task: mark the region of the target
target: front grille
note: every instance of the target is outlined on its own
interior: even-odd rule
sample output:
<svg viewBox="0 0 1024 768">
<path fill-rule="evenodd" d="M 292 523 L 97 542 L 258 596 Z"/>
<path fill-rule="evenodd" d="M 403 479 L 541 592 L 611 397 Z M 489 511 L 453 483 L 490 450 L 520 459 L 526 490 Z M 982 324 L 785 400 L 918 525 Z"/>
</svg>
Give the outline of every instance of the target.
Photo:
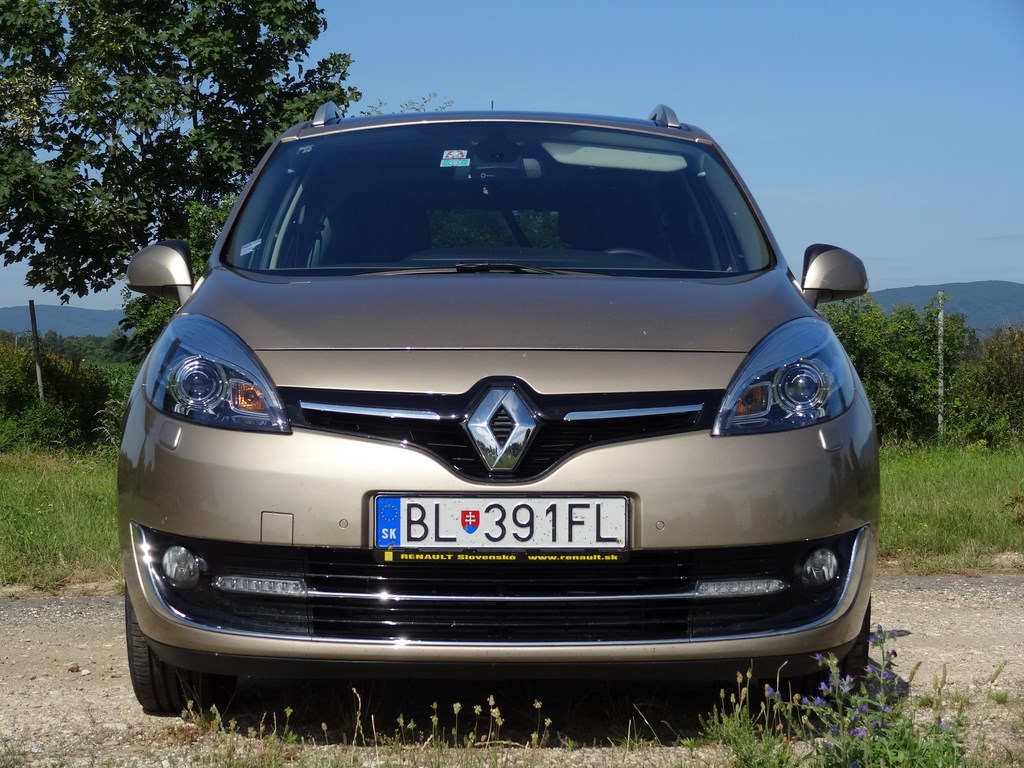
<svg viewBox="0 0 1024 768">
<path fill-rule="evenodd" d="M 487 380 L 465 393 L 454 395 L 358 392 L 281 387 L 280 392 L 292 426 L 393 442 L 426 451 L 458 475 L 477 480 L 520 482 L 541 476 L 574 454 L 595 446 L 672 434 L 710 429 L 724 394 L 719 390 L 614 394 L 540 395 L 518 381 Z M 486 466 L 465 427 L 471 411 L 488 389 L 501 385 L 516 389 L 530 405 L 538 426 L 523 458 L 512 471 L 492 471 Z M 514 419 L 503 407 L 487 422 L 500 446 L 505 444 L 514 428 Z M 579 414 L 596 413 L 596 418 L 579 418 Z M 433 414 L 436 418 L 422 418 L 423 413 Z"/>
<path fill-rule="evenodd" d="M 197 624 L 240 632 L 327 640 L 529 644 L 631 642 L 683 642 L 713 637 L 732 637 L 790 629 L 814 623 L 829 614 L 842 594 L 858 531 L 827 540 L 758 547 L 632 552 L 627 562 L 607 563 L 589 561 L 493 564 L 377 563 L 368 550 L 241 545 L 185 539 L 145 530 L 142 534 L 156 564 L 167 546 L 182 544 L 204 559 L 208 569 L 197 588 L 179 591 L 168 586 L 154 564 L 151 578 L 173 611 Z M 222 593 L 211 584 L 214 577 L 227 574 L 258 577 L 285 576 L 303 578 L 309 593 L 302 597 L 273 597 Z M 790 586 L 781 593 L 750 598 L 698 598 L 693 594 L 700 579 L 778 578 Z M 818 546 L 829 546 L 840 556 L 841 576 L 823 590 L 803 590 L 796 584 L 795 571 L 803 556 Z"/>
</svg>

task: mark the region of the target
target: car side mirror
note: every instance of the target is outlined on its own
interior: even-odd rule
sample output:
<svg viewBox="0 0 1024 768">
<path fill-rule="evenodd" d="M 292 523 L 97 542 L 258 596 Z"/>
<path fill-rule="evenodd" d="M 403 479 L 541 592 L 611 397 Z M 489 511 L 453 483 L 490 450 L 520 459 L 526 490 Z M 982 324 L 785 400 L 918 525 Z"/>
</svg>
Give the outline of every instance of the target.
<svg viewBox="0 0 1024 768">
<path fill-rule="evenodd" d="M 151 244 L 138 251 L 132 258 L 127 269 L 126 284 L 130 290 L 153 296 L 175 298 L 180 306 L 190 297 L 193 287 L 191 264 L 191 252 L 187 243 L 180 240 L 166 240 Z"/>
<path fill-rule="evenodd" d="M 868 280 L 863 262 L 853 254 L 839 247 L 823 244 L 813 244 L 805 250 L 803 276 L 801 287 L 805 298 L 812 307 L 826 302 L 857 297 L 864 294 L 868 289 Z"/>
</svg>

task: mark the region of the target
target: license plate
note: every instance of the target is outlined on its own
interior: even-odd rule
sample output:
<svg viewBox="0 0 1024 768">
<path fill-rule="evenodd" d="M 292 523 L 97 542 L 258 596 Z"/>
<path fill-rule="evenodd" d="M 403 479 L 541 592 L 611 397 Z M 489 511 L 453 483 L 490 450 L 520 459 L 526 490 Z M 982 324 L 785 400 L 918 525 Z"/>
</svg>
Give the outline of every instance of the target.
<svg viewBox="0 0 1024 768">
<path fill-rule="evenodd" d="M 446 551 L 452 552 L 479 551 L 525 552 L 536 550 L 592 551 L 625 550 L 628 545 L 628 500 L 623 496 L 551 497 L 470 497 L 379 495 L 374 498 L 374 545 L 377 550 Z"/>
</svg>

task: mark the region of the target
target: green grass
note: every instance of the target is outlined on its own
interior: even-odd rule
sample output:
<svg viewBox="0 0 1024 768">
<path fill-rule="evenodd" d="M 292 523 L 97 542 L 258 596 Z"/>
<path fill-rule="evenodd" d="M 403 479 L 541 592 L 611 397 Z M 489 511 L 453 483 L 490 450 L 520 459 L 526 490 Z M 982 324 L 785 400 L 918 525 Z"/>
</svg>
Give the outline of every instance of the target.
<svg viewBox="0 0 1024 768">
<path fill-rule="evenodd" d="M 881 473 L 883 508 L 881 530 L 881 559 L 899 561 L 898 569 L 918 573 L 960 573 L 993 568 L 999 553 L 1024 551 L 1024 448 L 994 452 L 986 449 L 885 447 L 882 454 Z"/>
<path fill-rule="evenodd" d="M 20 451 L 0 455 L 0 586 L 24 584 L 43 589 L 55 589 L 68 584 L 119 578 L 121 568 L 116 533 L 116 461 L 112 453 L 80 454 L 45 454 Z"/>
</svg>

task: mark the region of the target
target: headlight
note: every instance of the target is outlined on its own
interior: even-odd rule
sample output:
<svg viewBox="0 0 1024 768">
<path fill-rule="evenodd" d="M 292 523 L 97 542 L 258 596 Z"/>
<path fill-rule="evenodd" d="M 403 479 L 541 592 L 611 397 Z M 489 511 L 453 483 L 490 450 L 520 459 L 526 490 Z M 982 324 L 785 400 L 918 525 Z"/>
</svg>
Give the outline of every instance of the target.
<svg viewBox="0 0 1024 768">
<path fill-rule="evenodd" d="M 828 324 L 820 318 L 799 318 L 779 327 L 758 344 L 741 367 L 728 389 L 711 434 L 718 436 L 779 431 L 813 425 L 835 418 L 846 410 L 854 400 L 855 374 L 847 356 Z"/>
<path fill-rule="evenodd" d="M 244 342 L 220 323 L 200 315 L 182 315 L 173 319 L 154 346 L 147 365 L 145 384 L 148 397 L 153 406 L 164 413 L 205 425 L 233 429 L 290 433 L 290 427 L 269 376 Z"/>
</svg>

